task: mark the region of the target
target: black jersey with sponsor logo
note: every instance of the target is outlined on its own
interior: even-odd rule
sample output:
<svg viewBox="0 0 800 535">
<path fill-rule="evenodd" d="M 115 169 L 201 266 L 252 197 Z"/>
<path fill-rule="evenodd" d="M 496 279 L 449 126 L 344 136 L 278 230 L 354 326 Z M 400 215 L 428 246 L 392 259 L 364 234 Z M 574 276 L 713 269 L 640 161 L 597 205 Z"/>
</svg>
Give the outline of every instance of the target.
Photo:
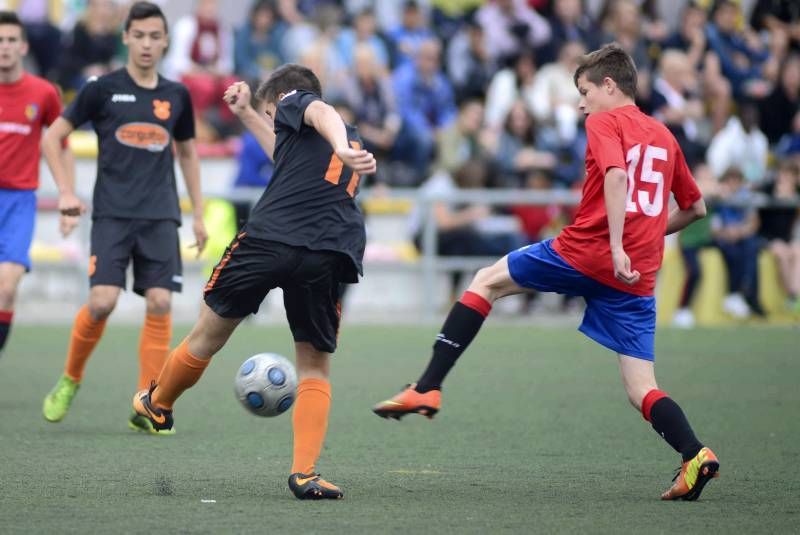
<svg viewBox="0 0 800 535">
<path fill-rule="evenodd" d="M 76 128 L 90 120 L 99 138 L 98 168 L 93 200 L 93 218 L 107 217 L 141 219 L 172 219 L 180 222 L 180 216 L 174 171 L 172 140 L 184 141 L 194 137 L 194 122 L 190 94 L 184 85 L 159 77 L 158 84 L 153 90 L 137 85 L 126 70 L 122 68 L 87 83 L 62 115 Z"/>
<path fill-rule="evenodd" d="M 254 208 L 246 225 L 247 235 L 315 250 L 340 252 L 351 258 L 354 269 L 341 275 L 344 282 L 357 282 L 357 273 L 362 273 L 362 262 L 366 239 L 363 215 L 355 202 L 360 178 L 336 156 L 331 145 L 314 128 L 304 124 L 304 114 L 308 105 L 319 97 L 307 91 L 292 91 L 278 103 L 274 122 L 276 138 L 274 154 L 275 167 L 270 183 Z M 347 125 L 347 136 L 352 147 L 360 148 L 362 143 L 355 129 Z"/>
</svg>

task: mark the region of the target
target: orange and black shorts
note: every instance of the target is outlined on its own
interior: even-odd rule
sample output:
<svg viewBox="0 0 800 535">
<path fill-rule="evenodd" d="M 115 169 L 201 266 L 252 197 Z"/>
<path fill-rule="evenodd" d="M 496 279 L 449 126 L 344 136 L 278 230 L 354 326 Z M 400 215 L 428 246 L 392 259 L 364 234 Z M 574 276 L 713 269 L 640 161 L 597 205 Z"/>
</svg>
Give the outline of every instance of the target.
<svg viewBox="0 0 800 535">
<path fill-rule="evenodd" d="M 340 283 L 342 271 L 348 267 L 350 260 L 343 254 L 330 251 L 317 251 L 253 237 L 243 231 L 232 241 L 214 270 L 204 290 L 205 303 L 217 314 L 226 318 L 242 318 L 256 313 L 269 291 L 278 287 L 283 290 L 284 305 L 289 325 L 295 342 L 310 342 L 317 350 L 332 353 L 336 350 L 341 311 L 340 300 Z"/>
<path fill-rule="evenodd" d="M 180 292 L 182 288 L 182 265 L 179 246 L 178 223 L 173 220 L 128 219 L 103 217 L 93 221 L 91 232 L 91 254 L 89 264 L 90 286 L 107 285 L 126 288 L 126 274 L 129 263 L 133 262 L 133 291 L 141 296 L 149 288 L 164 288 L 174 292 Z"/>
</svg>

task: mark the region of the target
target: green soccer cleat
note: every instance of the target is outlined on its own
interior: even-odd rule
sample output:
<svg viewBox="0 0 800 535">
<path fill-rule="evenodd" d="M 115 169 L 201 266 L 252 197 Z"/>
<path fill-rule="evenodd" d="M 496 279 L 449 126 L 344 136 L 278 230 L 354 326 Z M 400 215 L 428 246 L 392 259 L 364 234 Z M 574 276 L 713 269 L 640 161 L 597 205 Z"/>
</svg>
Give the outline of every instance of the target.
<svg viewBox="0 0 800 535">
<path fill-rule="evenodd" d="M 129 429 L 139 432 L 160 436 L 170 436 L 175 435 L 176 431 L 174 427 L 167 429 L 158 430 L 154 428 L 152 422 L 146 417 L 135 412 L 133 412 L 128 420 L 128 425 Z"/>
<path fill-rule="evenodd" d="M 74 397 L 81 384 L 75 382 L 65 375 L 62 375 L 54 387 L 45 398 L 43 404 L 43 414 L 45 419 L 51 422 L 59 422 L 64 418 L 68 411 Z"/>
</svg>

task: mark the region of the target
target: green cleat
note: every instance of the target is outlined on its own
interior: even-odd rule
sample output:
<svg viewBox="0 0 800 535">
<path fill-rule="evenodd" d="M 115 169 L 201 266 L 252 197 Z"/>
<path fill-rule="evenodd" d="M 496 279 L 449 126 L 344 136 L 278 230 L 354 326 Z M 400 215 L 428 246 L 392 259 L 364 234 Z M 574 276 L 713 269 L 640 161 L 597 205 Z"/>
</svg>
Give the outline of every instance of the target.
<svg viewBox="0 0 800 535">
<path fill-rule="evenodd" d="M 81 384 L 73 381 L 65 375 L 62 375 L 54 387 L 44 399 L 43 408 L 43 414 L 45 419 L 51 422 L 58 422 L 62 420 L 67 413 L 74 397 Z"/>
<path fill-rule="evenodd" d="M 151 421 L 146 417 L 135 412 L 133 412 L 128 421 L 128 427 L 132 430 L 139 432 L 160 436 L 170 436 L 175 435 L 176 431 L 174 427 L 168 429 L 156 430 L 153 426 Z"/>
</svg>

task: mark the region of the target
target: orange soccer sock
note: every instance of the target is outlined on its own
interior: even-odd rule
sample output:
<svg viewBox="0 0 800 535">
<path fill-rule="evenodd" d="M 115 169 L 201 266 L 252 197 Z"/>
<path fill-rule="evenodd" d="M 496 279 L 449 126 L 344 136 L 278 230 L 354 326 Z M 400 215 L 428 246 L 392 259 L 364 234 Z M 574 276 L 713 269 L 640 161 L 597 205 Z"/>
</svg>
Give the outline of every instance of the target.
<svg viewBox="0 0 800 535">
<path fill-rule="evenodd" d="M 75 382 L 80 382 L 88 359 L 103 333 L 107 320 L 96 320 L 91 316 L 88 306 L 84 305 L 78 312 L 75 319 L 71 335 L 65 368 L 65 375 Z"/>
<path fill-rule="evenodd" d="M 325 438 L 331 401 L 331 389 L 330 384 L 327 380 L 310 378 L 302 380 L 299 384 L 297 390 L 297 396 L 293 413 L 293 421 L 294 441 L 292 473 L 298 473 L 309 474 L 313 472 Z"/>
<path fill-rule="evenodd" d="M 157 381 L 157 386 L 152 395 L 151 401 L 154 406 L 172 411 L 173 404 L 182 393 L 197 382 L 210 362 L 210 359 L 201 359 L 191 354 L 188 347 L 188 339 L 184 339 L 171 353 L 163 367 Z"/>
<path fill-rule="evenodd" d="M 157 379 L 169 355 L 169 348 L 172 332 L 171 314 L 156 315 L 147 313 L 145 319 L 144 326 L 141 333 L 139 350 L 140 370 L 138 385 L 138 390 L 148 388 L 151 382 Z"/>
</svg>

